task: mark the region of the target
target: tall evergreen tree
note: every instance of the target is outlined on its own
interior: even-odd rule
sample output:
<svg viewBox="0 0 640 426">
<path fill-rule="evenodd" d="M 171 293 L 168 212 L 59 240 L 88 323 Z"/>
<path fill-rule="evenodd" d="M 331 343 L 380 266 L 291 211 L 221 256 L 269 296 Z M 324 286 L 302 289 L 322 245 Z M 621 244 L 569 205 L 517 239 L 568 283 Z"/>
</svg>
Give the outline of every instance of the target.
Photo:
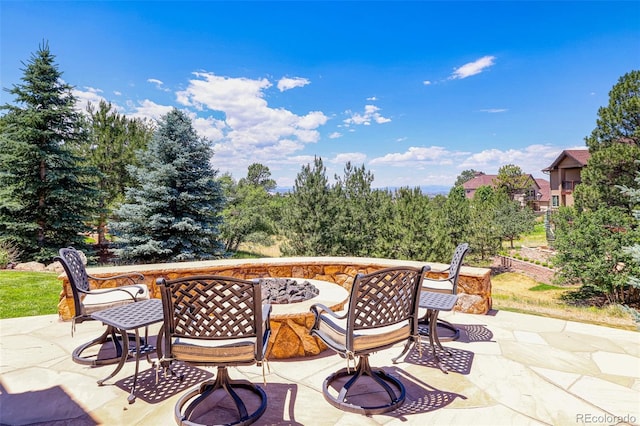
<svg viewBox="0 0 640 426">
<path fill-rule="evenodd" d="M 128 165 L 138 165 L 136 151 L 145 149 L 153 134 L 153 129 L 151 124 L 140 119 L 130 119 L 114 110 L 111 104 L 101 100 L 97 108 L 90 104 L 87 109 L 89 116 L 89 136 L 87 145 L 80 147 L 86 159 L 99 173 L 96 177 L 96 186 L 100 191 L 99 204 L 101 208 L 97 221 L 98 245 L 106 245 L 106 226 L 112 210 L 124 200 L 125 189 L 133 185 L 135 181 L 127 170 Z"/>
<path fill-rule="evenodd" d="M 285 255 L 319 256 L 331 255 L 336 236 L 333 232 L 333 225 L 335 217 L 335 205 L 326 174 L 326 169 L 320 157 L 315 157 L 313 167 L 309 164 L 303 166 L 301 172 L 297 175 L 291 197 L 288 203 L 289 207 L 285 213 L 285 233 L 287 240 L 281 249 Z"/>
<path fill-rule="evenodd" d="M 72 87 L 61 80 L 61 74 L 47 43 L 43 43 L 25 66 L 21 84 L 17 84 L 6 91 L 15 96 L 15 103 L 1 106 L 7 112 L 2 118 L 0 129 L 0 239 L 10 241 L 23 252 L 23 260 L 50 261 L 60 247 L 69 245 L 84 248 L 84 233 L 90 231 L 89 220 L 95 208 L 94 201 L 95 191 L 88 178 L 90 171 L 83 167 L 81 161 L 70 148 L 83 142 L 86 136 L 81 115 L 74 110 L 75 100 L 72 94 Z"/>
<path fill-rule="evenodd" d="M 629 198 L 622 194 L 620 186 L 633 187 L 636 173 L 640 171 L 640 115 L 640 71 L 636 70 L 623 75 L 609 93 L 609 104 L 599 109 L 595 128 L 585 140 L 591 156 L 581 175 L 582 183 L 576 187 L 575 194 L 576 206 L 580 209 L 596 210 L 601 207 L 620 207 L 631 212 Z"/>
<path fill-rule="evenodd" d="M 337 200 L 337 212 L 333 227 L 337 240 L 332 254 L 343 256 L 369 256 L 372 249 L 372 245 L 375 240 L 376 231 L 374 227 L 374 223 L 371 219 L 374 215 L 376 205 L 371 201 L 371 185 L 374 179 L 372 173 L 366 170 L 364 166 L 355 167 L 348 161 L 344 169 L 344 177 L 335 176 L 336 183 L 333 189 L 334 195 Z"/>
<path fill-rule="evenodd" d="M 129 166 L 128 170 L 137 180 L 139 186 L 126 189 L 126 201 L 116 212 L 117 221 L 111 224 L 121 246 L 116 252 L 123 260 L 141 262 L 186 261 L 221 257 L 224 253 L 223 246 L 219 240 L 221 216 L 224 199 L 220 184 L 216 179 L 217 171 L 210 167 L 212 151 L 208 141 L 198 137 L 189 118 L 182 112 L 174 109 L 161 119 L 147 150 L 139 153 L 140 167 Z"/>
<path fill-rule="evenodd" d="M 501 244 L 501 237 L 500 230 L 496 221 L 496 196 L 494 190 L 488 186 L 481 186 L 475 193 L 470 205 L 469 239 L 469 243 L 480 256 L 482 260 L 496 254 Z"/>
</svg>

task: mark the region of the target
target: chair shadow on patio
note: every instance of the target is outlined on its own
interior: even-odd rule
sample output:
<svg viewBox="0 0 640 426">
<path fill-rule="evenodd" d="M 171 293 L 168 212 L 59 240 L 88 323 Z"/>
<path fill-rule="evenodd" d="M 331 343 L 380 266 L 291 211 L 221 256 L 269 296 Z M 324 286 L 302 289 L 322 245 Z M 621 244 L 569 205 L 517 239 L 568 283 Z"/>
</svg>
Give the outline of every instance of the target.
<svg viewBox="0 0 640 426">
<path fill-rule="evenodd" d="M 436 350 L 441 362 L 448 372 L 454 372 L 465 375 L 470 374 L 474 356 L 473 352 L 445 346 L 446 351 L 443 351 L 438 348 Z M 415 346 L 411 348 L 404 360 L 405 362 L 432 368 L 439 369 L 438 360 L 433 357 L 428 342 L 421 342 L 421 355 Z"/>
<path fill-rule="evenodd" d="M 413 415 L 431 412 L 445 407 L 454 402 L 456 398 L 467 399 L 467 397 L 463 395 L 438 389 L 426 383 L 399 367 L 383 368 L 388 373 L 400 379 L 404 385 L 406 390 L 406 399 L 403 405 L 392 411 L 385 414 L 405 421 L 404 415 Z"/>
<path fill-rule="evenodd" d="M 54 423 L 68 425 L 74 424 L 90 426 L 100 424 L 60 386 L 54 386 L 46 389 L 9 394 L 0 380 L 0 425 L 41 425 Z"/>
<path fill-rule="evenodd" d="M 493 332 L 483 325 L 479 324 L 455 324 L 460 330 L 460 336 L 458 340 L 460 342 L 466 343 L 481 342 L 496 342 L 493 340 Z"/>
<path fill-rule="evenodd" d="M 176 376 L 169 375 L 165 376 L 161 368 L 158 374 L 158 380 L 156 384 L 156 370 L 154 366 L 142 371 L 138 375 L 136 389 L 136 397 L 150 404 L 155 404 L 160 403 L 173 396 L 201 383 L 215 375 L 211 371 L 187 365 L 181 362 L 176 362 L 172 365 L 172 369 Z M 115 385 L 119 388 L 128 393 L 133 385 L 134 376 L 131 375 L 116 382 Z M 177 378 L 181 376 L 184 377 L 182 381 Z"/>
</svg>

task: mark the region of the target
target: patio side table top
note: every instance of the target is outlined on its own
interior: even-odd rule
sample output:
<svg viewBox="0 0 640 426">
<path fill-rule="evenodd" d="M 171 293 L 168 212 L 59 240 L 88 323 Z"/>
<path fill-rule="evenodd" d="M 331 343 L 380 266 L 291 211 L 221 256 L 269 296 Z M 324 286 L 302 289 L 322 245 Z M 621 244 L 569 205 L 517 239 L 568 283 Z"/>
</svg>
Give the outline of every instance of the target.
<svg viewBox="0 0 640 426">
<path fill-rule="evenodd" d="M 419 303 L 419 307 L 427 309 L 445 311 L 451 311 L 455 305 L 458 298 L 457 294 L 441 293 L 429 291 L 421 291 L 420 296 Z"/>
<path fill-rule="evenodd" d="M 160 299 L 152 299 L 123 305 L 97 312 L 91 314 L 92 318 L 101 321 L 106 324 L 122 330 L 131 330 L 146 326 L 163 321 L 163 314 L 162 303 Z"/>
</svg>

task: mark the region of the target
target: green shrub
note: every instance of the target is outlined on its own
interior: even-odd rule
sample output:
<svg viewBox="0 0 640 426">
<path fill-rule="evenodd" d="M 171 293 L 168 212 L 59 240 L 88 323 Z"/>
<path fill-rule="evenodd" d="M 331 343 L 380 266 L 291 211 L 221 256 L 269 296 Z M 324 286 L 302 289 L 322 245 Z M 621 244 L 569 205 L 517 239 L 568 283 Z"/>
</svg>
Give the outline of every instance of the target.
<svg viewBox="0 0 640 426">
<path fill-rule="evenodd" d="M 4 269 L 11 263 L 16 263 L 21 255 L 21 251 L 9 241 L 0 241 L 0 269 Z"/>
</svg>

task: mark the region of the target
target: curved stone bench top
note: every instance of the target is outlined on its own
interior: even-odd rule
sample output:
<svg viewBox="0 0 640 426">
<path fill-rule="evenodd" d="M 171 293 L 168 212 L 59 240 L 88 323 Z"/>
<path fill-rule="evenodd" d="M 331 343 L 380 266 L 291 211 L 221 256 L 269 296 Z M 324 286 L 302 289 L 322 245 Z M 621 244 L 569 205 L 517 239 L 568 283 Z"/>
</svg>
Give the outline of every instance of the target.
<svg viewBox="0 0 640 426">
<path fill-rule="evenodd" d="M 146 264 L 126 265 L 102 267 L 93 267 L 87 268 L 88 272 L 93 275 L 112 274 L 128 272 L 136 272 L 155 271 L 205 270 L 227 266 L 231 268 L 258 266 L 299 265 L 356 265 L 360 267 L 387 267 L 403 265 L 418 267 L 429 265 L 434 273 L 445 269 L 450 265 L 441 263 L 376 258 L 356 257 L 280 257 L 274 258 L 234 259 L 225 259 L 202 261 Z M 463 266 L 461 270 L 461 275 L 475 277 L 485 276 L 490 270 L 486 268 Z"/>
</svg>

